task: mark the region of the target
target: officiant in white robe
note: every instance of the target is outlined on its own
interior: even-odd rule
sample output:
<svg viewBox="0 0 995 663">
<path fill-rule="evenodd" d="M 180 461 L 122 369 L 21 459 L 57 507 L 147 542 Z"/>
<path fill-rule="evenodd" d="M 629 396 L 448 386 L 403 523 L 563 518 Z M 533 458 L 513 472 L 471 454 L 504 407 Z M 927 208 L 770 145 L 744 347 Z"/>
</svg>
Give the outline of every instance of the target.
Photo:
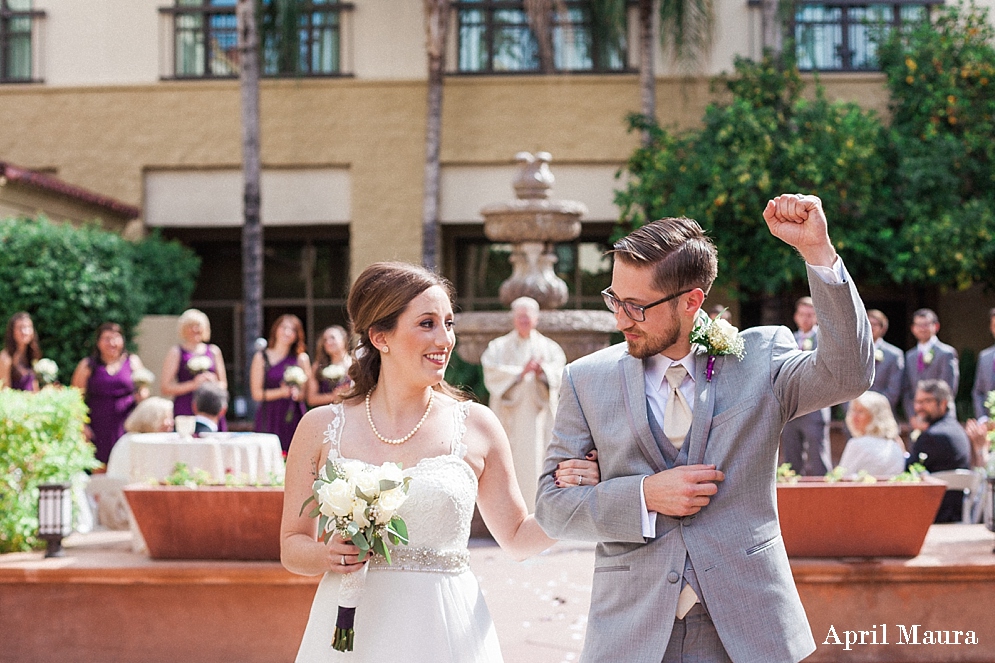
<svg viewBox="0 0 995 663">
<path fill-rule="evenodd" d="M 530 513 L 534 511 L 538 480 L 551 434 L 562 373 L 566 362 L 564 352 L 557 343 L 536 331 L 539 315 L 539 305 L 533 298 L 521 297 L 512 302 L 511 307 L 515 330 L 491 341 L 481 357 L 485 385 L 490 395 L 489 405 L 502 424 L 510 440 L 517 479 Z"/>
</svg>

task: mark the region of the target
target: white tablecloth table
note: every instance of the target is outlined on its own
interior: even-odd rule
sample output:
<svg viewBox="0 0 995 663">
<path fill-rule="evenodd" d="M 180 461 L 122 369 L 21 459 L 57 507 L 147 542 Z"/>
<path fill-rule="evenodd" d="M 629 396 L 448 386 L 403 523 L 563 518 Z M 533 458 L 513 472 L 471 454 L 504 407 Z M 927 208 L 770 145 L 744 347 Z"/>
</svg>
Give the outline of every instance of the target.
<svg viewBox="0 0 995 663">
<path fill-rule="evenodd" d="M 148 433 L 124 436 L 115 446 L 107 468 L 107 474 L 124 477 L 130 482 L 160 481 L 172 474 L 177 463 L 185 463 L 191 471 L 199 469 L 206 471 L 214 482 L 224 483 L 227 475 L 231 475 L 237 483 L 266 484 L 283 481 L 284 463 L 279 439 L 276 435 L 261 433 L 206 433 L 197 438 L 185 437 L 175 433 Z"/>
</svg>

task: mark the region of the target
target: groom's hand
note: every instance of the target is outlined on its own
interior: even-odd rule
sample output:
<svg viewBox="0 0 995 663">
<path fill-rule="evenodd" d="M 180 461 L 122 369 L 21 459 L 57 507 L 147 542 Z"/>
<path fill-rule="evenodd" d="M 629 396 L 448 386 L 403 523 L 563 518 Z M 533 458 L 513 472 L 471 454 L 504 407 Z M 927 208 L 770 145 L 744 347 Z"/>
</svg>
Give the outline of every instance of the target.
<svg viewBox="0 0 995 663">
<path fill-rule="evenodd" d="M 687 465 L 677 467 L 649 476 L 644 480 L 643 489 L 648 510 L 670 516 L 681 517 L 694 514 L 709 503 L 710 497 L 718 491 L 717 482 L 724 481 L 724 473 L 716 469 L 715 465 Z"/>
<path fill-rule="evenodd" d="M 821 201 L 817 196 L 798 194 L 783 194 L 769 201 L 763 213 L 764 218 L 772 234 L 797 250 L 809 265 L 831 267 L 836 259 L 836 254 L 828 235 L 827 224 Z"/>
</svg>

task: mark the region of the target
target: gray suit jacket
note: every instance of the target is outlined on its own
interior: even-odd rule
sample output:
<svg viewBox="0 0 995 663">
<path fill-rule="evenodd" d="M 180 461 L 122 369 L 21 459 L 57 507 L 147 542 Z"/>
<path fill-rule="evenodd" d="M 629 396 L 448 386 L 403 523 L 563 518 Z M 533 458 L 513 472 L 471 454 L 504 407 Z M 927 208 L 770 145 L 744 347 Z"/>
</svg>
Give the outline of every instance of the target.
<svg viewBox="0 0 995 663">
<path fill-rule="evenodd" d="M 690 557 L 706 604 L 724 646 L 734 661 L 795 662 L 814 652 L 815 645 L 793 579 L 777 522 L 775 473 L 780 432 L 787 419 L 857 396 L 869 387 L 873 374 L 872 336 L 863 306 L 848 274 L 844 284 L 828 285 L 810 270 L 809 278 L 820 323 L 820 343 L 816 353 L 801 352 L 786 327 L 761 327 L 743 331 L 747 354 L 742 361 L 730 356 L 718 357 L 711 382 L 704 378 L 707 354 L 696 359 L 696 401 L 689 438 L 689 463 L 714 463 L 727 476 L 708 506 L 694 516 L 678 518 L 657 514 L 657 538 L 645 540 L 641 531 L 640 487 L 643 477 L 668 468 L 649 428 L 642 361 L 630 356 L 622 343 L 580 359 L 566 367 L 554 431 L 540 483 L 536 517 L 552 537 L 598 541 L 591 604 L 582 662 L 660 663 L 671 633 L 686 556 Z M 559 461 L 583 457 L 591 448 L 598 448 L 602 482 L 594 487 L 555 488 L 552 475 Z"/>
<path fill-rule="evenodd" d="M 933 347 L 933 359 L 925 365 L 923 371 L 918 371 L 918 351 L 917 346 L 905 352 L 905 365 L 902 395 L 903 407 L 907 418 L 911 418 L 914 414 L 913 402 L 917 385 L 920 380 L 931 379 L 944 380 L 950 387 L 956 398 L 959 382 L 959 362 L 956 350 L 951 346 L 938 340 Z"/>
<path fill-rule="evenodd" d="M 880 349 L 882 354 L 882 359 L 875 362 L 875 375 L 871 390 L 882 394 L 886 396 L 893 410 L 896 411 L 901 397 L 903 375 L 905 362 L 903 353 L 900 349 L 886 341 L 882 340 Z"/>
<path fill-rule="evenodd" d="M 995 344 L 981 351 L 978 358 L 975 380 L 972 391 L 975 418 L 988 417 L 989 413 L 984 404 L 988 392 L 995 390 Z"/>
</svg>

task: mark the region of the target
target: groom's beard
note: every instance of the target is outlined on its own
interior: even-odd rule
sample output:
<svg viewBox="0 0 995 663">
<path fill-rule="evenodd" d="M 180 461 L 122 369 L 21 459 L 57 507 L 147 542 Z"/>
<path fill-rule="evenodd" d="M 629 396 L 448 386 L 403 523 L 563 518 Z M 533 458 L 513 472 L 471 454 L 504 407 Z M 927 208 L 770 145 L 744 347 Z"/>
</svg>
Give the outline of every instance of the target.
<svg viewBox="0 0 995 663">
<path fill-rule="evenodd" d="M 661 353 L 678 342 L 681 332 L 680 321 L 675 317 L 672 325 L 658 334 L 648 334 L 643 331 L 639 339 L 632 340 L 626 339 L 629 355 L 639 359 L 644 359 Z M 626 331 L 631 334 L 638 330 L 634 328 Z"/>
</svg>

